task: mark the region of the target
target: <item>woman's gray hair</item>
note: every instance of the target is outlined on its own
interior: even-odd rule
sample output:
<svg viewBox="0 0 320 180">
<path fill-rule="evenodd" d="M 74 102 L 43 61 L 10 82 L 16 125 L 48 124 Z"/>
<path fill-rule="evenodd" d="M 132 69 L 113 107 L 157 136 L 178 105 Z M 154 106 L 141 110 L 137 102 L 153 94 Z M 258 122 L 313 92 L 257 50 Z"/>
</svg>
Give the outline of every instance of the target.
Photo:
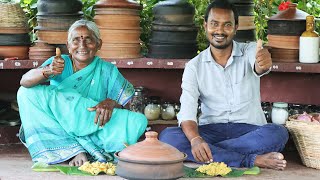
<svg viewBox="0 0 320 180">
<path fill-rule="evenodd" d="M 72 39 L 71 34 L 74 30 L 80 27 L 85 26 L 89 31 L 93 32 L 94 37 L 96 42 L 99 42 L 100 38 L 100 33 L 99 29 L 95 23 L 91 21 L 82 19 L 80 20 L 79 20 L 73 23 L 70 27 L 68 31 L 68 43 L 72 43 Z"/>
</svg>

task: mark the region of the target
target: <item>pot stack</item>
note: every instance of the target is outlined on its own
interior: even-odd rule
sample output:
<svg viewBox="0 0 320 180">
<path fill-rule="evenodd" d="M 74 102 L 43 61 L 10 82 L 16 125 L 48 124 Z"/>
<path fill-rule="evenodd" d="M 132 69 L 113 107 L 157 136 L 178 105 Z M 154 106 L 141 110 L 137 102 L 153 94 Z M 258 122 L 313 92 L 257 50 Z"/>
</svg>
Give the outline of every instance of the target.
<svg viewBox="0 0 320 180">
<path fill-rule="evenodd" d="M 156 4 L 153 9 L 154 20 L 152 24 L 152 28 L 151 37 L 149 44 L 148 51 L 148 57 L 155 58 L 163 58 L 167 59 L 171 58 L 176 59 L 192 58 L 196 55 L 198 48 L 196 39 L 198 30 L 195 25 L 193 20 L 195 11 L 194 7 L 185 0 L 165 0 L 167 1 L 162 1 Z"/>
<path fill-rule="evenodd" d="M 239 15 L 239 24 L 237 33 L 233 40 L 235 40 L 239 42 L 242 42 L 255 41 L 256 37 L 255 33 L 254 14 L 254 4 L 253 0 L 229 0 L 230 3 L 233 3 L 237 10 Z"/>
<path fill-rule="evenodd" d="M 28 34 L 29 30 L 26 16 L 21 6 L 17 3 L 0 3 L 0 60 L 7 58 L 24 59 L 28 59 L 28 53 L 30 42 L 30 38 Z"/>
<path fill-rule="evenodd" d="M 114 59 L 137 58 L 141 57 L 140 50 L 141 50 L 140 39 L 141 30 L 140 25 L 140 18 L 139 14 L 142 7 L 139 4 L 125 0 L 100 0 L 94 5 L 96 14 L 94 18 L 95 23 L 97 24 L 100 30 L 102 42 L 102 46 L 100 51 L 98 51 L 97 55 L 103 58 L 108 59 L 114 58 Z"/>
<path fill-rule="evenodd" d="M 38 12 L 37 15 L 37 20 L 38 26 L 36 27 L 37 31 L 38 39 L 41 41 L 47 42 L 48 44 L 52 44 L 60 47 L 63 53 L 69 53 L 66 49 L 65 45 L 67 41 L 67 32 L 70 26 L 76 21 L 82 18 L 82 4 L 81 0 L 38 0 L 37 5 Z"/>
<path fill-rule="evenodd" d="M 299 62 L 299 40 L 300 36 L 306 29 L 306 18 L 309 14 L 296 8 L 297 4 L 290 4 L 288 9 L 281 11 L 275 15 L 269 18 L 268 23 L 268 42 L 267 46 L 271 47 L 270 51 L 272 58 L 274 62 Z"/>
</svg>

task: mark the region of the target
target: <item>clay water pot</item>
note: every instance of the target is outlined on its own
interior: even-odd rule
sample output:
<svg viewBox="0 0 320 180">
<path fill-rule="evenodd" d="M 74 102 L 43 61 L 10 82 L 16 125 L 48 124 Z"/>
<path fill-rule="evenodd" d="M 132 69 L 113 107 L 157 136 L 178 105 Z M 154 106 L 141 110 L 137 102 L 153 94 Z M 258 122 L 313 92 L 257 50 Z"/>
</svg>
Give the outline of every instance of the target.
<svg viewBox="0 0 320 180">
<path fill-rule="evenodd" d="M 154 20 L 153 22 L 154 24 L 163 25 L 192 25 L 194 24 L 193 19 L 195 11 L 194 6 L 189 3 L 185 0 L 165 0 L 167 1 L 162 1 L 156 4 L 153 9 Z"/>
<path fill-rule="evenodd" d="M 129 30 L 113 29 L 100 28 L 101 38 L 103 43 L 110 43 L 117 44 L 128 43 L 128 44 L 132 43 L 136 43 L 136 44 L 141 42 L 139 38 L 140 38 L 141 30 L 139 29 L 135 30 L 133 29 Z"/>
<path fill-rule="evenodd" d="M 196 55 L 198 48 L 196 43 L 192 44 L 170 44 L 160 43 L 150 43 L 148 49 L 149 51 L 147 56 L 151 58 L 155 58 L 172 59 L 188 59 L 192 58 Z"/>
<path fill-rule="evenodd" d="M 300 36 L 293 36 L 275 35 L 267 35 L 268 41 L 268 46 L 276 48 L 289 49 L 299 49 L 299 42 Z"/>
<path fill-rule="evenodd" d="M 283 11 L 278 12 L 277 14 L 269 18 L 268 23 L 268 34 L 275 35 L 300 36 L 305 30 L 306 26 L 306 16 L 309 15 L 309 14 L 296 8 L 298 6 L 295 4 L 290 4 L 288 9 Z"/>
<path fill-rule="evenodd" d="M 272 60 L 274 62 L 284 62 L 289 63 L 299 62 L 299 50 L 297 49 L 287 49 L 275 48 L 272 48 L 268 49 L 271 54 Z"/>
<path fill-rule="evenodd" d="M 76 21 L 82 18 L 82 13 L 78 13 L 80 14 L 69 14 L 51 15 L 38 15 L 37 18 L 38 25 L 36 28 L 36 29 L 45 30 L 68 30 L 71 25 Z"/>
<path fill-rule="evenodd" d="M 255 41 L 256 37 L 255 39 L 256 35 L 255 34 L 255 29 L 250 29 L 252 30 L 239 30 L 237 31 L 235 36 L 234 39 L 236 41 L 240 42 L 244 42 Z"/>
<path fill-rule="evenodd" d="M 95 8 L 95 14 L 98 15 L 130 15 L 139 16 L 140 10 L 136 9 L 119 8 Z"/>
<path fill-rule="evenodd" d="M 137 9 L 142 9 L 142 7 L 138 4 L 134 2 L 126 0 L 100 0 L 93 6 L 96 8 L 120 8 Z"/>
<path fill-rule="evenodd" d="M 0 55 L 1 59 L 4 58 L 9 58 L 16 57 L 21 60 L 29 59 L 28 58 L 28 56 L 29 46 L 0 46 Z"/>
<path fill-rule="evenodd" d="M 234 5 L 236 8 L 239 15 L 240 16 L 253 16 L 254 14 L 254 4 L 252 3 L 250 4 L 234 4 Z"/>
<path fill-rule="evenodd" d="M 38 39 L 47 42 L 49 44 L 65 44 L 67 41 L 68 32 L 66 31 L 60 31 L 54 30 L 56 31 L 48 30 L 39 30 L 37 31 Z"/>
<path fill-rule="evenodd" d="M 37 3 L 37 7 L 38 11 L 37 15 L 60 14 L 68 14 L 77 13 L 82 10 L 82 4 L 81 0 L 38 0 Z"/>
<path fill-rule="evenodd" d="M 139 16 L 129 15 L 123 14 L 125 15 L 104 14 L 106 15 L 95 15 L 94 20 L 99 27 L 99 28 L 118 29 L 140 29 L 140 18 Z"/>
<path fill-rule="evenodd" d="M 26 34 L 0 34 L 0 46 L 7 46 L 26 45 L 30 45 L 30 39 L 29 34 L 25 33 Z"/>
<path fill-rule="evenodd" d="M 146 139 L 143 141 L 125 148 L 123 151 L 115 153 L 115 156 L 118 160 L 116 174 L 124 178 L 129 179 L 178 179 L 184 175 L 183 168 L 183 162 L 186 158 L 187 155 L 179 151 L 172 146 L 165 143 L 159 141 L 157 138 L 158 133 L 151 131 L 145 133 Z"/>
<path fill-rule="evenodd" d="M 140 43 L 132 44 L 119 44 L 103 43 L 101 48 L 102 49 L 97 52 L 97 55 L 101 57 L 101 58 L 110 59 L 121 59 L 136 58 L 140 58 L 141 56 L 140 52 L 141 48 Z"/>
<path fill-rule="evenodd" d="M 45 60 L 55 55 L 55 47 L 50 45 L 43 41 L 37 40 L 33 46 L 29 48 L 29 59 L 36 60 Z"/>
</svg>

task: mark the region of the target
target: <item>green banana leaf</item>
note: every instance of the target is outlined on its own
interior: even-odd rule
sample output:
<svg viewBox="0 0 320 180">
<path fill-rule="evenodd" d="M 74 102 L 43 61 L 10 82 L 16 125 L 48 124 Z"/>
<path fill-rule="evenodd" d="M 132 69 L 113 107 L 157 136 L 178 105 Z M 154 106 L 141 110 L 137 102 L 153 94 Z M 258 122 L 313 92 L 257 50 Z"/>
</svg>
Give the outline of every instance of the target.
<svg viewBox="0 0 320 180">
<path fill-rule="evenodd" d="M 235 177 L 239 177 L 245 175 L 256 175 L 260 174 L 260 168 L 255 166 L 255 167 L 248 169 L 238 169 L 232 168 L 232 171 L 223 177 L 228 177 L 226 178 Z M 184 166 L 184 171 L 185 173 L 184 178 L 206 178 L 213 177 L 199 172 L 197 171 L 193 168 L 191 168 Z"/>
<path fill-rule="evenodd" d="M 64 174 L 69 175 L 87 176 L 93 176 L 89 173 L 85 172 L 78 169 L 79 168 L 75 166 L 71 166 L 55 165 L 49 165 L 45 163 L 37 162 L 32 166 L 32 170 L 38 172 L 59 172 L 59 171 Z"/>
</svg>

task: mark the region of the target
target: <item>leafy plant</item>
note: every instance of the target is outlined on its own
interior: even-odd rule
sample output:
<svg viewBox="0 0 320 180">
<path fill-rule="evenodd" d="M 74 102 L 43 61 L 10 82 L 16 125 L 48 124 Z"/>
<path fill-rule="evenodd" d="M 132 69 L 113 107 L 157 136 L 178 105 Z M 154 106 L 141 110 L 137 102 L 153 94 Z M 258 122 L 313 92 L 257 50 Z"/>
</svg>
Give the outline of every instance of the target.
<svg viewBox="0 0 320 180">
<path fill-rule="evenodd" d="M 93 20 L 94 15 L 95 15 L 94 7 L 93 5 L 99 0 L 82 0 L 83 6 L 82 10 L 84 14 L 84 18 L 89 20 Z"/>
</svg>

